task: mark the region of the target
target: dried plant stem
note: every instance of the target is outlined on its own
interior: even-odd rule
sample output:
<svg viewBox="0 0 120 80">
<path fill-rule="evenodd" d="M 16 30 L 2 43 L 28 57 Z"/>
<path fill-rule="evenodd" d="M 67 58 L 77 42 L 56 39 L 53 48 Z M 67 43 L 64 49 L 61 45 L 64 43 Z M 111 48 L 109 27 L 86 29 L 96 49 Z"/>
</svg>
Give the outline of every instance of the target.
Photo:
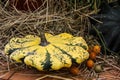
<svg viewBox="0 0 120 80">
<path fill-rule="evenodd" d="M 10 58 L 6 57 L 8 68 L 7 66 L 8 70 L 9 72 L 10 70 L 9 59 Z"/>
<path fill-rule="evenodd" d="M 96 57 L 102 60 L 106 63 L 119 71 L 120 71 L 120 67 L 118 67 L 114 65 L 108 61 L 104 58 L 98 57 L 98 56 Z"/>
<path fill-rule="evenodd" d="M 40 80 L 45 78 L 48 77 L 59 79 L 66 80 L 74 80 L 72 79 L 59 76 L 51 75 L 46 75 L 42 77 L 41 77 L 35 80 Z"/>
</svg>

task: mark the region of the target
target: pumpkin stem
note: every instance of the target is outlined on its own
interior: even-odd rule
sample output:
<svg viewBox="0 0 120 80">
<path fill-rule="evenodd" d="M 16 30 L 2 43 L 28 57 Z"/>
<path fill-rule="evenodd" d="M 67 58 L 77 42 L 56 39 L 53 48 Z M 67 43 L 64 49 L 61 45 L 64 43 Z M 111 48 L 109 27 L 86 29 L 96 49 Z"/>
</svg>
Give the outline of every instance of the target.
<svg viewBox="0 0 120 80">
<path fill-rule="evenodd" d="M 47 46 L 49 43 L 46 38 L 45 35 L 45 33 L 43 32 L 41 32 L 41 36 L 39 37 L 41 37 L 41 41 L 40 45 L 43 46 Z"/>
</svg>

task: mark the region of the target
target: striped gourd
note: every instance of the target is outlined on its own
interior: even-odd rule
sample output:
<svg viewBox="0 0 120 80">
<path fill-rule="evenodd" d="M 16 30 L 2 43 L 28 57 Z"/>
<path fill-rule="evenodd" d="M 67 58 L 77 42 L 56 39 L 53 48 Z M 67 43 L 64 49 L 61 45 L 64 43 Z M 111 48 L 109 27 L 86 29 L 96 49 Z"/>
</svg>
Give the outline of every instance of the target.
<svg viewBox="0 0 120 80">
<path fill-rule="evenodd" d="M 40 37 L 33 35 L 28 35 L 23 38 L 13 38 L 6 44 L 5 49 L 5 54 L 9 55 L 11 59 L 19 63 L 20 63 L 24 62 L 25 64 L 33 67 L 41 71 L 48 70 L 58 70 L 64 67 L 68 67 L 67 68 L 71 67 L 72 63 L 76 63 L 80 64 L 81 63 L 87 59 L 88 59 L 89 55 L 89 53 L 87 51 L 88 47 L 85 41 L 82 37 L 75 37 L 67 33 L 63 33 L 56 35 L 55 36 L 47 33 L 46 32 L 44 36 L 44 34 Z"/>
</svg>

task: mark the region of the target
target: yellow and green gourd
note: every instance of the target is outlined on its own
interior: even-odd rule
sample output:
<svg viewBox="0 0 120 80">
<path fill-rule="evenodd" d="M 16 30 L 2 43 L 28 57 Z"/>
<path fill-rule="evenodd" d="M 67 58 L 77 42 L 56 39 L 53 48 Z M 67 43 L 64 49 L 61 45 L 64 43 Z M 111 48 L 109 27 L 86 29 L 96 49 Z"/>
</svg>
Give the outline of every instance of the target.
<svg viewBox="0 0 120 80">
<path fill-rule="evenodd" d="M 80 64 L 81 63 L 87 59 L 89 58 L 89 53 L 87 51 L 88 47 L 85 41 L 82 37 L 75 37 L 70 34 L 66 33 L 63 33 L 56 35 L 55 36 L 48 33 L 45 33 L 44 35 L 43 33 L 41 37 L 33 35 L 28 35 L 22 38 L 13 38 L 6 44 L 5 49 L 5 54 L 10 56 L 10 60 L 11 59 L 19 63 L 20 63 L 24 62 L 25 64 L 33 67 L 41 71 L 48 70 L 48 71 L 53 70 L 58 70 L 64 67 L 68 67 L 67 68 L 71 67 L 72 63 L 76 63 Z"/>
</svg>

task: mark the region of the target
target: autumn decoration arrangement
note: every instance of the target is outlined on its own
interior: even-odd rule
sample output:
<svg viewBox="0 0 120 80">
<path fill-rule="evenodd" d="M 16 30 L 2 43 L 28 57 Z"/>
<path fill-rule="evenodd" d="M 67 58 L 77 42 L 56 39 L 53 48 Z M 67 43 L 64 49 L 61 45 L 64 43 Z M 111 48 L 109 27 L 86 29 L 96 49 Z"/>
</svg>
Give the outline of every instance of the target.
<svg viewBox="0 0 120 80">
<path fill-rule="evenodd" d="M 96 56 L 100 54 L 101 48 L 99 45 L 95 45 L 95 46 L 89 48 L 88 51 L 90 55 L 89 54 L 89 59 L 88 59 L 86 64 L 88 68 L 92 68 L 94 65 L 94 61 L 96 58 Z"/>
</svg>

